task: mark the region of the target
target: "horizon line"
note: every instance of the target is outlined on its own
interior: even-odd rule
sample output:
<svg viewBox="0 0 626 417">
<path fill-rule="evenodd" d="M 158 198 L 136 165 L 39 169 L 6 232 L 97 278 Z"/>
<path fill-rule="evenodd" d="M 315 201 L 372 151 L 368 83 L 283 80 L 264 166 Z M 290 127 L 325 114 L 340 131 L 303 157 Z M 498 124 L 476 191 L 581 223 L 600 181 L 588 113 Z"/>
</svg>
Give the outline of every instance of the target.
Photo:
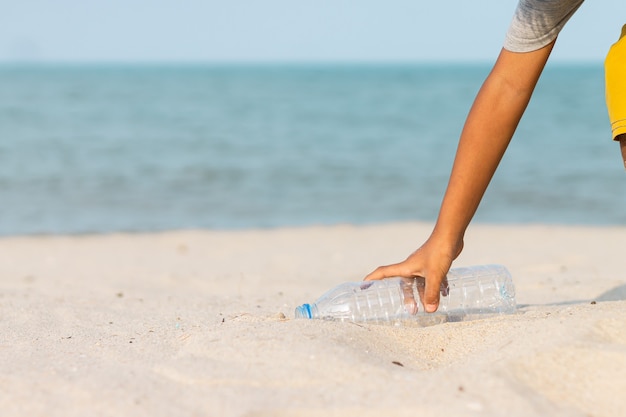
<svg viewBox="0 0 626 417">
<path fill-rule="evenodd" d="M 409 66 L 452 66 L 456 65 L 473 66 L 492 66 L 495 62 L 495 60 L 481 59 L 472 60 L 454 59 L 396 60 L 337 60 L 333 59 L 325 60 L 318 59 L 304 60 L 8 60 L 0 59 L 0 68 L 15 67 L 80 67 L 111 66 L 144 67 L 148 66 L 175 67 L 180 66 L 193 67 L 337 67 L 341 66 L 348 67 L 355 66 L 386 67 Z M 559 65 L 574 66 L 599 66 L 603 64 L 603 60 L 589 59 L 558 59 L 547 62 L 549 66 Z"/>
</svg>

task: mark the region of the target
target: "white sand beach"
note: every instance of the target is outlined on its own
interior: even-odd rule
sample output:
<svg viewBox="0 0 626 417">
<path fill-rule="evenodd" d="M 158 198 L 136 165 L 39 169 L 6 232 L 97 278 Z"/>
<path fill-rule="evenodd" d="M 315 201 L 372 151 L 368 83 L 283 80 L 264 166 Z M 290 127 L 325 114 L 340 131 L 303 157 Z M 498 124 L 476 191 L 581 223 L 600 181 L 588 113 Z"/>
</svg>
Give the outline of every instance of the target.
<svg viewBox="0 0 626 417">
<path fill-rule="evenodd" d="M 467 231 L 466 249 L 454 266 L 501 262 L 511 270 L 517 290 L 518 314 L 470 322 L 446 323 L 429 327 L 398 327 L 292 319 L 295 306 L 312 301 L 339 282 L 361 279 L 376 266 L 402 260 L 429 235 L 431 224 L 404 223 L 366 226 L 338 226 L 236 231 L 187 231 L 146 234 L 11 237 L 0 239 L 0 408 L 2 416 L 414 416 L 623 416 L 626 404 L 626 227 L 593 227 L 530 225 L 474 225 Z"/>
</svg>

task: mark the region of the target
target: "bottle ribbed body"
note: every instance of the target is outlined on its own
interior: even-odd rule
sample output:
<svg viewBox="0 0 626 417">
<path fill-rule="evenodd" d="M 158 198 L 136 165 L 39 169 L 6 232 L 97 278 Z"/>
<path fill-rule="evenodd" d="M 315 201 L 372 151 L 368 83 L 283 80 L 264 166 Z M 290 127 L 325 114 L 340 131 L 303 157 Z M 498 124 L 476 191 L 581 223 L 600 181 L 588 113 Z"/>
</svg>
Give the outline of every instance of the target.
<svg viewBox="0 0 626 417">
<path fill-rule="evenodd" d="M 488 315 L 513 313 L 516 308 L 514 287 L 511 276 L 506 268 L 500 265 L 482 265 L 469 267 L 451 269 L 447 276 L 447 285 L 442 284 L 439 309 L 436 313 L 424 313 L 423 300 L 424 278 L 390 278 L 378 281 L 352 282 L 342 284 L 330 290 L 312 304 L 304 304 L 296 309 L 296 318 L 308 318 L 360 322 L 378 322 L 389 323 L 412 322 L 424 325 L 447 321 L 460 321 L 474 319 Z"/>
</svg>

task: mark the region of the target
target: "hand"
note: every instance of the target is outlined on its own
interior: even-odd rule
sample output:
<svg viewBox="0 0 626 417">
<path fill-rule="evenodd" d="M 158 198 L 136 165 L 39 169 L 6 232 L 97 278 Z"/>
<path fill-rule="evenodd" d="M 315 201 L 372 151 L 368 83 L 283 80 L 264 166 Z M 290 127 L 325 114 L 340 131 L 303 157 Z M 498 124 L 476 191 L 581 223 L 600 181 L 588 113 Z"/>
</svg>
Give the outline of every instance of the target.
<svg viewBox="0 0 626 417">
<path fill-rule="evenodd" d="M 379 267 L 365 277 L 365 280 L 376 280 L 393 277 L 402 277 L 406 278 L 423 277 L 425 280 L 425 287 L 423 297 L 423 303 L 427 312 L 435 312 L 438 308 L 442 283 L 447 287 L 445 279 L 448 272 L 454 259 L 456 259 L 463 249 L 463 240 L 461 239 L 455 244 L 451 245 L 447 245 L 440 241 L 435 237 L 431 236 L 431 238 L 405 260 L 399 263 Z"/>
</svg>

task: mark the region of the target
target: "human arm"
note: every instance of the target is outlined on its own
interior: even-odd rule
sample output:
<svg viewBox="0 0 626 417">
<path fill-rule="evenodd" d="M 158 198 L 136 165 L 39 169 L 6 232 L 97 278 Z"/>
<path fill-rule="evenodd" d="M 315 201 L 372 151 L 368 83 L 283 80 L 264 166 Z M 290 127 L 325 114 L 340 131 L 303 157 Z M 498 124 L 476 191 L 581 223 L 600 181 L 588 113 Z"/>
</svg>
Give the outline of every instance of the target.
<svg viewBox="0 0 626 417">
<path fill-rule="evenodd" d="M 367 276 L 365 280 L 373 280 L 396 276 L 407 277 L 420 276 L 426 279 L 424 302 L 426 311 L 433 312 L 438 308 L 440 287 L 453 261 L 462 251 L 465 232 L 530 100 L 533 91 L 554 45 L 554 41 L 537 51 L 516 54 L 503 48 L 494 66 L 477 95 L 462 131 L 452 171 L 435 226 L 428 240 L 405 260 L 400 263 L 379 267 Z"/>
<path fill-rule="evenodd" d="M 619 141 L 619 146 L 622 151 L 622 159 L 624 162 L 624 169 L 626 169 L 626 133 L 622 135 L 620 135 L 615 139 Z"/>
</svg>

